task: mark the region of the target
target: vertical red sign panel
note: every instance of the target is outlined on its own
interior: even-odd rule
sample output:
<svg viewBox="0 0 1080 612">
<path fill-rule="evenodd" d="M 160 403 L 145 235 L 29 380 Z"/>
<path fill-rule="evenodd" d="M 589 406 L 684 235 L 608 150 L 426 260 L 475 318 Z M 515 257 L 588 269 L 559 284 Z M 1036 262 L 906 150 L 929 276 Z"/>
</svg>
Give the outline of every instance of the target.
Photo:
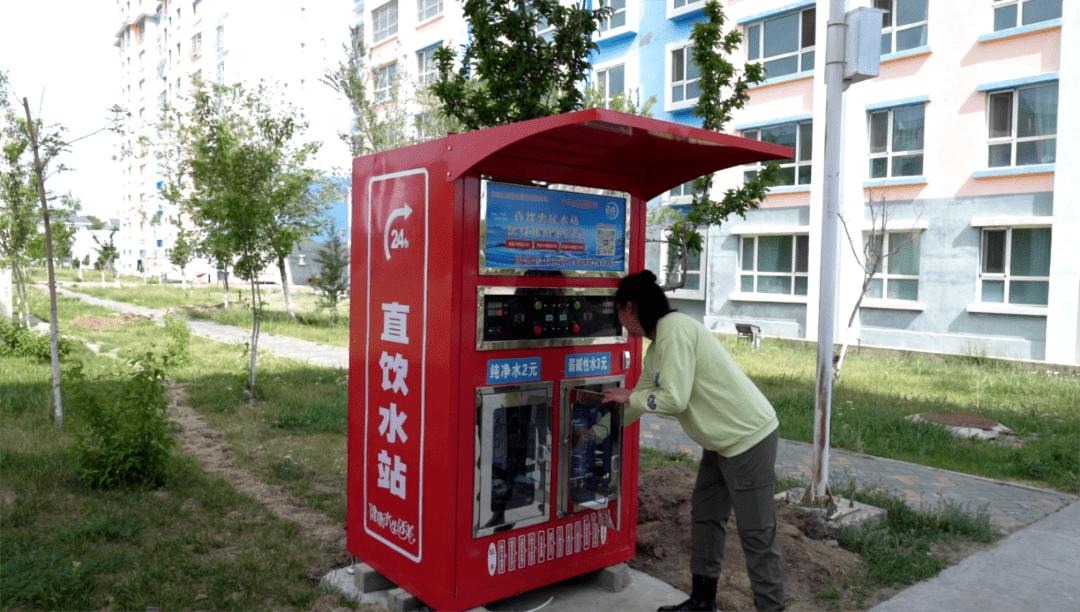
<svg viewBox="0 0 1080 612">
<path fill-rule="evenodd" d="M 419 562 L 422 556 L 423 532 L 422 508 L 427 334 L 428 170 L 416 169 L 373 177 L 368 181 L 368 253 L 367 321 L 364 376 L 365 418 L 363 493 L 365 531 L 409 559 Z"/>
</svg>

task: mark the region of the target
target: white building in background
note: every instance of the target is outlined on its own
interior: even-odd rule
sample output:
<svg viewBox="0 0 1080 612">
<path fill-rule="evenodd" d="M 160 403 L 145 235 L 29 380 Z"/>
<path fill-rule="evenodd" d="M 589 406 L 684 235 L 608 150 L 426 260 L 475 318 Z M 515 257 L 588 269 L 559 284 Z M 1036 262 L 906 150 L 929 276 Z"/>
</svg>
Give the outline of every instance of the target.
<svg viewBox="0 0 1080 612">
<path fill-rule="evenodd" d="M 856 238 L 869 228 L 869 198 L 893 202 L 893 221 L 884 240 L 905 247 L 890 255 L 858 310 L 851 339 L 866 345 L 905 350 L 982 355 L 1080 365 L 1080 160 L 1080 0 L 847 0 L 847 9 L 868 5 L 889 11 L 881 43 L 881 75 L 848 89 L 845 99 L 842 208 Z M 751 88 L 749 104 L 735 114 L 727 130 L 735 134 L 792 146 L 797 157 L 784 163 L 787 184 L 773 188 L 761 208 L 707 231 L 705 251 L 694 260 L 686 288 L 673 294 L 675 304 L 719 332 L 732 332 L 737 321 L 756 324 L 769 336 L 816 342 L 819 299 L 825 104 L 825 39 L 828 3 L 821 0 L 721 0 L 729 26 L 741 30 L 745 44 L 732 55 L 734 61 L 760 61 L 768 71 L 768 80 Z M 615 11 L 597 36 L 590 82 L 603 88 L 605 100 L 620 92 L 639 102 L 656 95 L 655 118 L 697 126 L 698 75 L 689 54 L 693 24 L 703 20 L 705 0 L 611 0 Z M 352 23 L 360 25 L 378 91 L 397 77 L 409 82 L 432 73 L 431 54 L 441 45 L 458 51 L 469 35 L 459 0 L 368 0 L 353 3 Z M 842 235 L 836 341 L 857 299 L 863 275 Z M 714 195 L 739 183 L 752 166 L 719 172 Z M 666 250 L 650 244 L 645 265 L 658 272 L 666 265 Z M 650 204 L 679 205 L 689 201 L 684 185 Z"/>
<path fill-rule="evenodd" d="M 350 7 L 348 0 L 276 0 L 270 3 L 252 0 L 117 0 L 119 22 L 115 37 L 121 74 L 121 98 L 131 117 L 123 148 L 136 152 L 140 137 L 152 138 L 160 109 L 167 104 L 178 106 L 196 77 L 227 84 L 242 82 L 252 87 L 262 80 L 279 82 L 310 125 L 304 138 L 324 143 L 315 164 L 326 173 L 349 170 L 352 158 L 337 133 L 347 130 L 351 118 L 348 104 L 319 79 L 344 56 L 342 45 L 349 39 Z M 163 179 L 153 154 L 140 157 L 130 156 L 122 159 L 121 228 L 116 237 L 121 274 L 148 274 L 177 273 L 167 259 L 176 237 L 176 228 L 167 221 L 180 215 L 159 194 Z M 188 269 L 189 276 L 212 272 L 205 261 L 194 262 Z"/>
</svg>

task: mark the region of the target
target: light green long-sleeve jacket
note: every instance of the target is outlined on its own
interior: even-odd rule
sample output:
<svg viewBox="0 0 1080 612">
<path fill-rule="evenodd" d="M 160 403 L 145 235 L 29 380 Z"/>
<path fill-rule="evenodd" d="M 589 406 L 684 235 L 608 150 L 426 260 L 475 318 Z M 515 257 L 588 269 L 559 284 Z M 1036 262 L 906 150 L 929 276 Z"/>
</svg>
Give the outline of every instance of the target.
<svg viewBox="0 0 1080 612">
<path fill-rule="evenodd" d="M 778 419 L 769 401 L 739 367 L 713 334 L 693 318 L 675 311 L 661 318 L 657 324 L 655 340 L 647 349 L 640 378 L 623 413 L 624 425 L 629 424 L 647 412 L 676 416 L 687 435 L 706 449 L 715 451 L 725 457 L 732 457 L 746 451 L 778 428 Z"/>
</svg>

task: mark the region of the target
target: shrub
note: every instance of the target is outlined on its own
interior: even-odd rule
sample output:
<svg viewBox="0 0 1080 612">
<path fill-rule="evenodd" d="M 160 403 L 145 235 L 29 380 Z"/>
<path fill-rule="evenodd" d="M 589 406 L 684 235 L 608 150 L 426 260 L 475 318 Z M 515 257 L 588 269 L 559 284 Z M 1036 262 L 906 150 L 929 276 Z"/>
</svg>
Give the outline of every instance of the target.
<svg viewBox="0 0 1080 612">
<path fill-rule="evenodd" d="M 81 415 L 86 427 L 76 434 L 75 450 L 78 473 L 91 487 L 110 488 L 127 485 L 156 485 L 162 481 L 167 471 L 171 448 L 175 441 L 171 436 L 166 411 L 164 360 L 148 352 L 141 358 L 129 362 L 132 367 L 132 375 L 111 380 L 86 381 L 80 368 L 72 368 L 68 403 Z"/>
<path fill-rule="evenodd" d="M 186 322 L 183 318 L 168 317 L 165 322 L 165 330 L 171 341 L 166 349 L 165 365 L 169 367 L 183 366 L 189 364 L 191 360 L 190 343 L 191 332 Z"/>
<path fill-rule="evenodd" d="M 0 357 L 27 357 L 46 362 L 51 361 L 51 341 L 49 336 L 34 332 L 15 323 L 5 318 L 0 317 Z M 58 336 L 58 352 L 61 358 L 69 354 L 75 345 L 75 341 L 63 336 Z"/>
</svg>

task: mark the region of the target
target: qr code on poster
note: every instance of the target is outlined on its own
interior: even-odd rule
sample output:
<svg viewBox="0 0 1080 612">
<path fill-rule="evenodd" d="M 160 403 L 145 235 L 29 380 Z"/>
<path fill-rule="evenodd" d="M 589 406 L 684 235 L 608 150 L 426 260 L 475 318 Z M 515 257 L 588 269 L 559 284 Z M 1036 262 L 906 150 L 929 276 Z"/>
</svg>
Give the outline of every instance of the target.
<svg viewBox="0 0 1080 612">
<path fill-rule="evenodd" d="M 616 229 L 614 225 L 601 224 L 597 224 L 596 229 L 596 256 L 610 257 L 615 255 Z"/>
</svg>

